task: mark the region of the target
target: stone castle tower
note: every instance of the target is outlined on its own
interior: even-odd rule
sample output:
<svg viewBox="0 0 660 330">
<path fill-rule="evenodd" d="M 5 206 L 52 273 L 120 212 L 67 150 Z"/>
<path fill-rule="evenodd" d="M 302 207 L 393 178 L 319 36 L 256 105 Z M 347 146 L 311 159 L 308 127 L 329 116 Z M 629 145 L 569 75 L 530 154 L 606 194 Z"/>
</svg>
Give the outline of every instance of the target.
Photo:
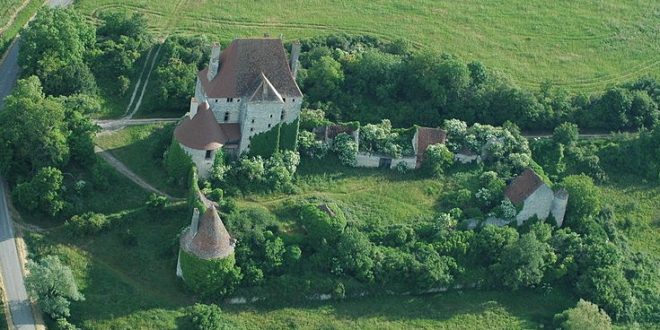
<svg viewBox="0 0 660 330">
<path fill-rule="evenodd" d="M 300 52 L 300 43 L 294 43 L 291 50 L 291 59 L 288 61 L 281 39 L 261 38 L 259 39 L 236 39 L 222 52 L 218 43 L 213 45 L 209 66 L 198 73 L 195 94 L 191 101 L 190 110 L 175 131 L 175 138 L 196 164 L 201 177 L 206 177 L 212 165 L 216 151 L 221 148 L 228 154 L 236 156 L 250 151 L 252 137 L 258 134 L 267 132 L 283 124 L 293 124 L 299 117 L 303 96 L 295 80 Z"/>
</svg>

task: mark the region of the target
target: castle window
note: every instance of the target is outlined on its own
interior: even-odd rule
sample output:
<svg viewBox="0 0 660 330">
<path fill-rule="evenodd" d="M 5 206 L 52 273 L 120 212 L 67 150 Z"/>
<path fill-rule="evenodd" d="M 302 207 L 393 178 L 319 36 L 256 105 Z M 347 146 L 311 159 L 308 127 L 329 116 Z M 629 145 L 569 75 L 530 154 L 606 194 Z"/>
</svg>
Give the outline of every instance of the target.
<svg viewBox="0 0 660 330">
<path fill-rule="evenodd" d="M 255 124 L 253 123 L 255 123 L 255 119 L 253 118 L 251 121 L 251 123 Z"/>
<path fill-rule="evenodd" d="M 286 98 L 283 98 L 283 102 L 286 102 Z"/>
<path fill-rule="evenodd" d="M 226 97 L 226 102 L 231 102 L 229 100 L 231 99 L 227 98 Z"/>
<path fill-rule="evenodd" d="M 270 118 L 273 118 L 273 114 L 270 114 Z"/>
<path fill-rule="evenodd" d="M 210 158 L 211 160 L 212 151 L 210 150 L 206 150 L 205 159 L 209 160 Z"/>
<path fill-rule="evenodd" d="M 273 124 L 268 124 L 268 128 L 271 128 L 271 125 Z"/>
<path fill-rule="evenodd" d="M 285 111 L 283 110 L 282 110 L 280 118 L 280 120 L 284 120 L 285 115 Z"/>
<path fill-rule="evenodd" d="M 218 99 L 215 99 L 215 103 L 218 103 Z"/>
<path fill-rule="evenodd" d="M 251 127 L 250 130 L 252 133 L 254 131 L 254 127 Z"/>
<path fill-rule="evenodd" d="M 224 119 L 225 122 L 229 120 L 229 112 L 225 112 Z"/>
<path fill-rule="evenodd" d="M 293 101 L 291 102 L 295 102 L 295 98 L 291 100 Z"/>
</svg>

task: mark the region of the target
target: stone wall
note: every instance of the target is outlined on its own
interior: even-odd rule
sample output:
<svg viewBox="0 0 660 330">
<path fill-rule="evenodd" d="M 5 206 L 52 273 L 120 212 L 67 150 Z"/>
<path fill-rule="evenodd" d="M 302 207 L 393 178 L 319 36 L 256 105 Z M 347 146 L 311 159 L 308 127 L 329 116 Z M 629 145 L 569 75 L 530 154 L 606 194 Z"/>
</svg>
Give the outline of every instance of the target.
<svg viewBox="0 0 660 330">
<path fill-rule="evenodd" d="M 250 140 L 252 136 L 270 130 L 280 123 L 293 123 L 299 116 L 302 99 L 287 99 L 286 103 L 272 102 L 251 102 L 247 103 L 246 107 L 241 120 L 241 130 L 242 134 L 239 146 L 239 152 L 241 153 L 249 151 Z"/>
<path fill-rule="evenodd" d="M 548 217 L 552 203 L 554 199 L 554 193 L 545 183 L 538 187 L 524 202 L 523 208 L 516 217 L 517 223 L 519 226 L 526 220 L 535 215 L 540 219 L 544 219 Z"/>
<path fill-rule="evenodd" d="M 184 151 L 184 152 L 190 156 L 198 171 L 199 177 L 203 178 L 207 178 L 213 165 L 216 151 L 215 150 L 211 152 L 211 157 L 208 159 L 206 159 L 206 150 L 198 150 L 190 148 L 180 143 L 179 144 Z"/>
<path fill-rule="evenodd" d="M 398 163 L 405 163 L 408 169 L 412 169 L 416 168 L 417 158 L 412 156 L 410 157 L 394 158 L 361 152 L 358 152 L 356 156 L 356 166 L 359 167 L 375 168 L 379 167 L 381 158 L 391 158 L 391 163 L 390 170 L 396 167 Z"/>
</svg>

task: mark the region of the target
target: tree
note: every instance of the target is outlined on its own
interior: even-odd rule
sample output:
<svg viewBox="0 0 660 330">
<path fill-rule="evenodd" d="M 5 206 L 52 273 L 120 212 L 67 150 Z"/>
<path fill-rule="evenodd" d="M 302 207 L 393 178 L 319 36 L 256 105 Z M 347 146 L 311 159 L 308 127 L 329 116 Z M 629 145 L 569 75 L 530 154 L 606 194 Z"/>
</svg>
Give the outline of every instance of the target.
<svg viewBox="0 0 660 330">
<path fill-rule="evenodd" d="M 45 59 L 51 58 L 61 61 L 58 67 L 64 67 L 68 63 L 82 63 L 87 50 L 93 46 L 96 40 L 96 32 L 93 24 L 89 23 L 83 15 L 74 9 L 57 9 L 43 6 L 22 34 L 21 43 L 21 51 L 19 55 L 19 63 L 27 75 L 37 74 L 41 78 L 45 78 L 38 73 L 50 70 L 45 70 Z"/>
<path fill-rule="evenodd" d="M 156 90 L 160 99 L 167 109 L 180 111 L 186 109 L 189 101 L 190 93 L 195 90 L 195 79 L 197 71 L 197 67 L 196 63 L 185 63 L 180 58 L 170 58 L 167 63 L 158 67 L 155 73 L 157 85 Z"/>
<path fill-rule="evenodd" d="M 63 176 L 59 169 L 51 167 L 44 167 L 38 171 L 31 181 L 22 183 L 17 186 L 13 193 L 19 206 L 28 211 L 39 211 L 49 215 L 54 216 L 60 212 L 64 207 L 64 201 L 62 197 L 62 188 Z"/>
<path fill-rule="evenodd" d="M 519 234 L 514 228 L 508 227 L 500 227 L 493 225 L 487 225 L 478 232 L 471 246 L 473 253 L 480 264 L 489 265 L 498 261 L 506 246 L 512 245 L 519 238 Z"/>
<path fill-rule="evenodd" d="M 585 175 L 573 175 L 565 177 L 560 185 L 567 190 L 569 194 L 569 198 L 567 208 L 567 225 L 572 227 L 578 225 L 582 219 L 591 216 L 596 215 L 601 208 L 601 204 L 600 193 L 598 189 L 594 184 L 592 179 Z"/>
<path fill-rule="evenodd" d="M 81 215 L 74 215 L 71 219 L 67 220 L 65 226 L 73 235 L 81 237 L 87 235 L 92 235 L 97 233 L 108 227 L 110 223 L 107 218 L 104 214 L 95 213 L 91 212 L 88 212 Z"/>
<path fill-rule="evenodd" d="M 47 256 L 38 262 L 28 261 L 28 267 L 29 273 L 26 279 L 26 286 L 33 299 L 35 299 L 43 311 L 47 313 L 54 319 L 70 317 L 70 301 L 79 301 L 84 300 L 84 296 L 79 292 L 70 268 L 62 263 L 58 257 L 54 256 Z"/>
<path fill-rule="evenodd" d="M 313 65 L 307 72 L 307 77 L 304 82 L 306 89 L 306 95 L 308 95 L 312 101 L 325 101 L 338 93 L 345 77 L 341 67 L 341 64 L 331 57 L 327 56 L 323 56 L 317 61 Z"/>
<path fill-rule="evenodd" d="M 438 176 L 444 173 L 447 168 L 453 164 L 454 158 L 454 154 L 443 144 L 435 144 L 429 146 L 425 152 L 424 161 L 423 166 L 433 175 Z"/>
<path fill-rule="evenodd" d="M 337 245 L 337 252 L 339 261 L 344 272 L 354 276 L 358 279 L 364 281 L 369 281 L 373 280 L 373 270 L 374 262 L 371 256 L 374 245 L 369 240 L 365 235 L 355 228 L 349 227 L 341 236 Z"/>
<path fill-rule="evenodd" d="M 572 123 L 565 122 L 555 128 L 554 130 L 552 140 L 557 144 L 562 144 L 566 146 L 570 146 L 574 145 L 578 138 L 579 133 L 578 126 Z"/>
<path fill-rule="evenodd" d="M 539 241 L 535 234 L 530 232 L 521 236 L 519 240 L 515 241 L 504 248 L 500 261 L 492 267 L 496 274 L 499 274 L 503 286 L 515 289 L 533 286 L 540 283 L 544 275 L 546 268 L 553 264 L 556 258 L 549 244 Z"/>
<path fill-rule="evenodd" d="M 580 299 L 575 307 L 566 310 L 561 313 L 555 315 L 554 319 L 556 324 L 565 330 L 608 330 L 612 328 L 610 317 L 601 309 L 596 304 Z"/>
<path fill-rule="evenodd" d="M 35 75 L 25 79 L 19 80 L 16 87 L 5 100 L 5 107 L 0 113 L 0 146 L 6 147 L 3 151 L 4 157 L 0 157 L 0 161 L 6 162 L 0 166 L 5 171 L 2 175 L 13 177 L 18 176 L 23 176 L 42 167 L 49 166 L 54 166 L 58 167 L 66 164 L 69 159 L 69 148 L 67 141 L 69 134 L 65 120 L 65 111 L 61 104 L 58 100 L 51 97 L 46 98 L 43 93 L 39 79 Z"/>
</svg>

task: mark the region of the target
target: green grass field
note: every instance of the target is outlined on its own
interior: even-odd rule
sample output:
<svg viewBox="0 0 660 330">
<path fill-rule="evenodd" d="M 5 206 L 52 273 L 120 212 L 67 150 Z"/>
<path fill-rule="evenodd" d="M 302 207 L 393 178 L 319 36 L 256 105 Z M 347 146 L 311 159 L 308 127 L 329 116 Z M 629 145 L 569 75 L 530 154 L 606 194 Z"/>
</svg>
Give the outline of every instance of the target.
<svg viewBox="0 0 660 330">
<path fill-rule="evenodd" d="M 154 32 L 162 36 L 170 34 L 206 34 L 221 38 L 225 43 L 234 37 L 260 36 L 266 33 L 291 39 L 341 32 L 356 34 L 369 34 L 392 40 L 400 38 L 410 40 L 417 48 L 428 48 L 459 55 L 466 60 L 480 60 L 488 66 L 507 73 L 523 86 L 536 87 L 545 80 L 575 90 L 592 91 L 601 89 L 605 86 L 631 80 L 643 75 L 660 73 L 660 46 L 659 19 L 660 3 L 652 0 L 632 1 L 607 0 L 569 1 L 514 0 L 510 1 L 436 1 L 432 0 L 398 1 L 389 0 L 359 1 L 302 0 L 292 1 L 200 1 L 166 0 L 156 2 L 145 0 L 79 0 L 75 5 L 88 15 L 95 15 L 102 11 L 120 10 L 142 12 L 147 16 Z"/>
<path fill-rule="evenodd" d="M 153 157 L 152 158 L 150 148 L 155 141 L 155 132 L 164 129 L 164 126 L 160 124 L 155 125 L 131 126 L 110 134 L 97 135 L 96 139 L 96 143 L 102 148 L 108 151 L 115 157 L 124 163 L 138 175 L 155 187 L 175 196 L 183 197 L 187 190 L 167 183 L 167 174 L 161 162 Z"/>
<path fill-rule="evenodd" d="M 601 186 L 601 192 L 603 200 L 603 204 L 614 208 L 615 214 L 620 221 L 627 222 L 631 224 L 627 230 L 632 246 L 638 250 L 647 252 L 657 257 L 660 256 L 660 242 L 658 238 L 660 234 L 660 186 L 654 183 L 645 182 L 640 179 L 635 177 L 622 175 L 622 176 L 611 178 L 610 182 Z"/>
<path fill-rule="evenodd" d="M 1 59 L 9 46 L 21 29 L 43 4 L 44 0 L 28 0 L 26 5 L 20 12 L 16 12 L 24 1 L 22 0 L 0 0 L 0 57 Z M 15 15 L 14 20 L 11 21 L 13 15 Z"/>
</svg>

